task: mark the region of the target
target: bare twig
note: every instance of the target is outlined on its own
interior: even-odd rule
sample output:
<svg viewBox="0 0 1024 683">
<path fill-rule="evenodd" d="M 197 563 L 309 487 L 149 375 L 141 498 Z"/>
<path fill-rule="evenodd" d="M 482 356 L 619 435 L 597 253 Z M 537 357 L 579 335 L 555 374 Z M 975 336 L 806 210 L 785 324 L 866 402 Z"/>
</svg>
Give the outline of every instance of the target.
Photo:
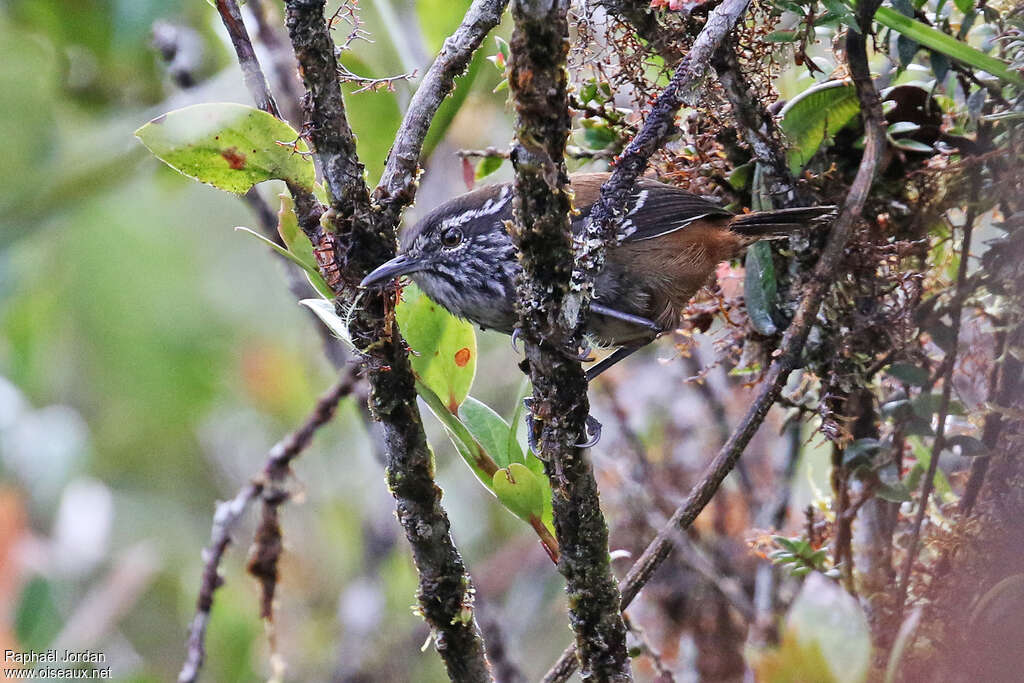
<svg viewBox="0 0 1024 683">
<path fill-rule="evenodd" d="M 620 599 L 610 565 L 607 527 L 601 509 L 591 461 L 577 444 L 586 440 L 585 424 L 588 416 L 587 383 L 579 360 L 572 359 L 566 349 L 578 347 L 574 321 L 565 315 L 573 257 L 570 233 L 570 200 L 564 154 L 571 123 L 568 104 L 566 62 L 568 51 L 568 0 L 516 0 L 511 4 L 515 25 L 510 42 L 511 54 L 509 83 L 516 112 L 516 142 L 511 157 L 516 170 L 513 235 L 520 252 L 523 275 L 517 286 L 518 325 L 524 341 L 526 360 L 523 366 L 532 379 L 531 429 L 539 432 L 540 455 L 552 484 L 553 521 L 560 550 L 559 569 L 566 578 L 570 620 L 576 639 L 584 678 L 603 681 L 630 681 L 631 673 L 626 647 L 626 631 L 619 608 Z"/>
<path fill-rule="evenodd" d="M 260 476 L 244 487 L 231 500 L 219 503 L 214 514 L 210 543 L 203 552 L 204 563 L 196 612 L 190 625 L 186 658 L 178 677 L 179 683 L 190 683 L 197 680 L 205 655 L 205 637 L 215 592 L 224 582 L 219 573 L 219 566 L 239 522 L 249 505 L 258 498 L 267 494 L 270 487 L 276 488 L 289 470 L 290 463 L 309 446 L 315 433 L 333 417 L 338 403 L 352 392 L 359 374 L 354 370 L 348 370 L 334 386 L 319 399 L 313 411 L 298 429 L 276 444 L 270 451 Z M 275 507 L 285 500 L 274 493 Z"/>
<path fill-rule="evenodd" d="M 923 480 L 906 556 L 901 570 L 896 603 L 897 619 L 901 619 L 905 606 L 910 580 L 917 554 L 923 522 L 927 512 L 928 502 L 933 489 L 941 452 L 945 446 L 945 433 L 953 385 L 952 377 L 959 350 L 959 337 L 968 264 L 970 259 L 970 248 L 977 206 L 971 201 L 966 211 L 954 301 L 949 314 L 953 322 L 953 333 L 944 363 L 943 385 L 937 414 L 938 419 L 928 467 Z M 979 185 L 977 172 L 972 183 L 975 190 L 971 197 L 976 197 Z"/>
<path fill-rule="evenodd" d="M 397 225 L 402 212 L 414 199 L 418 175 L 421 150 L 432 120 L 443 100 L 454 88 L 455 79 L 467 69 L 474 53 L 487 35 L 500 21 L 509 0 L 474 0 L 459 27 L 445 42 L 441 51 L 426 73 L 422 82 L 413 96 L 389 154 L 381 180 L 374 194 L 375 200 L 381 207 L 381 220 L 386 225 Z"/>
<path fill-rule="evenodd" d="M 847 39 L 847 59 L 861 105 L 866 131 L 865 149 L 858 171 L 817 265 L 806 285 L 795 315 L 783 338 L 775 360 L 764 376 L 761 390 L 730 438 L 706 469 L 700 481 L 636 562 L 620 585 L 623 610 L 627 607 L 671 552 L 675 535 L 689 527 L 711 499 L 742 453 L 781 391 L 791 371 L 795 368 L 823 298 L 835 275 L 849 237 L 860 216 L 884 150 L 884 129 L 880 98 L 871 80 L 867 59 L 865 35 L 878 2 L 861 2 L 858 11 L 862 33 L 850 32 Z M 545 682 L 565 681 L 575 668 L 575 657 L 570 647 L 544 677 Z"/>
<path fill-rule="evenodd" d="M 217 0 L 216 6 L 233 45 L 243 75 L 243 79 L 258 108 L 281 119 L 281 114 L 255 53 L 236 0 Z"/>
</svg>

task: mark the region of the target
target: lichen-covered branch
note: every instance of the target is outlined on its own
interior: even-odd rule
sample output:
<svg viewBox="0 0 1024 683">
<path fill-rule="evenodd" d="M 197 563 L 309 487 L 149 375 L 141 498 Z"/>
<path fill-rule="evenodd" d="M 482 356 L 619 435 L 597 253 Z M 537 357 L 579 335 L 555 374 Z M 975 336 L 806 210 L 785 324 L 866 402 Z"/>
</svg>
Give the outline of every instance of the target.
<svg viewBox="0 0 1024 683">
<path fill-rule="evenodd" d="M 571 619 L 584 676 L 601 681 L 631 681 L 625 628 L 619 609 L 619 595 L 610 568 L 607 525 L 602 514 L 592 466 L 585 450 L 575 445 L 584 441 L 589 410 L 586 379 L 579 361 L 571 356 L 576 347 L 575 316 L 565 317 L 573 260 L 569 214 L 571 207 L 564 153 L 570 127 L 567 88 L 568 21 L 566 0 L 515 0 L 511 6 L 515 24 L 511 40 L 510 86 L 516 113 L 516 142 L 511 155 L 515 167 L 514 238 L 520 250 L 524 274 L 517 289 L 519 322 L 526 353 L 525 366 L 533 382 L 532 424 L 537 431 L 541 458 L 552 481 L 554 523 L 560 550 L 559 568 L 565 577 Z"/>
<path fill-rule="evenodd" d="M 763 378 L 759 393 L 728 441 L 704 471 L 700 480 L 630 570 L 620 586 L 623 610 L 628 606 L 672 551 L 676 535 L 690 526 L 707 505 L 738 460 L 782 390 L 791 371 L 797 366 L 803 346 L 814 323 L 820 305 L 836 273 L 852 230 L 859 219 L 884 151 L 884 123 L 880 99 L 871 79 L 867 58 L 865 36 L 878 2 L 861 2 L 859 22 L 864 29 L 862 33 L 850 32 L 847 39 L 847 60 L 861 106 L 866 133 L 865 149 L 857 174 L 809 281 L 804 285 L 800 303 L 777 352 L 775 359 Z M 545 677 L 544 681 L 565 681 L 575 668 L 573 653 L 567 650 Z"/>
<path fill-rule="evenodd" d="M 441 503 L 441 492 L 433 478 L 433 466 L 416 401 L 414 382 L 405 344 L 389 316 L 395 302 L 395 291 L 366 293 L 358 297 L 357 284 L 371 269 L 395 255 L 395 225 L 382 223 L 372 209 L 341 92 L 334 46 L 324 12 L 325 0 L 287 0 L 286 21 L 308 96 L 309 135 L 312 149 L 319 160 L 331 199 L 331 209 L 324 218 L 336 236 L 336 255 L 339 268 L 338 305 L 349 317 L 349 332 L 363 355 L 363 367 L 371 389 L 370 408 L 383 427 L 388 485 L 396 501 L 397 515 L 410 543 L 419 578 L 418 600 L 421 613 L 432 629 L 436 646 L 453 681 L 487 681 L 491 679 L 482 641 L 473 613 L 473 589 L 460 555 L 450 535 L 450 523 Z"/>
<path fill-rule="evenodd" d="M 595 277 L 603 267 L 606 248 L 617 243 L 617 233 L 622 213 L 636 181 L 645 170 L 651 156 L 666 143 L 676 129 L 675 116 L 681 106 L 695 101 L 712 55 L 746 9 L 750 0 L 725 0 L 709 13 L 706 24 L 694 41 L 688 53 L 679 62 L 667 86 L 656 99 L 641 129 L 615 162 L 615 170 L 602 187 L 599 199 L 592 208 L 582 245 L 577 255 L 576 269 L 573 275 L 573 288 L 582 292 L 585 301 Z M 579 321 L 585 319 L 586 310 L 581 309 Z"/>
<path fill-rule="evenodd" d="M 382 223 L 397 225 L 403 209 L 412 203 L 415 196 L 421 150 L 433 119 L 440 105 L 453 89 L 456 78 L 466 70 L 474 54 L 486 36 L 500 21 L 509 0 L 474 0 L 459 27 L 444 43 L 441 51 L 428 70 L 412 98 L 389 153 L 381 180 L 374 194 L 375 201 L 381 206 Z"/>
</svg>

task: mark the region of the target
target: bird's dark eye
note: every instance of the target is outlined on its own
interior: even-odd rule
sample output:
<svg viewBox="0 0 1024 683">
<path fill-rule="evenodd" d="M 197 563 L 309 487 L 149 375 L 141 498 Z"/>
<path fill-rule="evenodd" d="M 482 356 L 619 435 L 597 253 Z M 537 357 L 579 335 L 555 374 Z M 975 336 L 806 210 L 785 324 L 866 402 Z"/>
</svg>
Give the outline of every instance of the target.
<svg viewBox="0 0 1024 683">
<path fill-rule="evenodd" d="M 457 227 L 451 227 L 444 230 L 441 235 L 441 241 L 444 246 L 450 248 L 459 245 L 463 240 L 464 235 L 461 229 Z"/>
</svg>

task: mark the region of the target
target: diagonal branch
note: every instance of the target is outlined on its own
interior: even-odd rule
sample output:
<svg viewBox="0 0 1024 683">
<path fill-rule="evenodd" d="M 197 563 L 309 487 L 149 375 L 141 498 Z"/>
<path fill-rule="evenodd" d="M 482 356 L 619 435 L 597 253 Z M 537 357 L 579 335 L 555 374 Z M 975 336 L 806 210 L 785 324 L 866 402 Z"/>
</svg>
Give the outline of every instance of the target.
<svg viewBox="0 0 1024 683">
<path fill-rule="evenodd" d="M 383 225 L 397 225 L 403 209 L 412 203 L 415 195 L 422 147 L 435 114 L 447 95 L 452 92 L 456 78 L 466 70 L 474 54 L 486 36 L 500 21 L 509 0 L 474 0 L 457 30 L 445 41 L 440 53 L 430 67 L 412 98 L 389 153 L 381 180 L 373 196 L 381 208 Z"/>
<path fill-rule="evenodd" d="M 672 552 L 676 535 L 688 528 L 706 506 L 734 466 L 780 393 L 791 371 L 797 366 L 802 348 L 813 325 L 819 308 L 841 262 L 847 241 L 860 217 L 884 150 L 884 126 L 880 99 L 871 79 L 867 58 L 865 36 L 878 2 L 863 2 L 859 5 L 861 33 L 850 30 L 847 39 L 847 60 L 861 106 L 866 132 L 865 150 L 857 173 L 818 262 L 804 291 L 795 315 L 783 338 L 775 360 L 765 374 L 760 392 L 728 441 L 705 470 L 700 480 L 627 574 L 620 586 L 623 610 L 629 605 L 661 564 Z M 575 668 L 575 659 L 570 647 L 544 677 L 545 682 L 566 681 Z"/>
<path fill-rule="evenodd" d="M 405 343 L 393 325 L 394 291 L 359 294 L 357 285 L 370 270 L 395 255 L 395 225 L 383 223 L 372 208 L 342 97 L 333 40 L 324 14 L 325 0 L 286 0 L 286 23 L 308 95 L 310 145 L 319 160 L 332 204 L 324 220 L 335 237 L 338 278 L 336 307 L 348 317 L 351 337 L 362 354 L 362 364 L 371 389 L 370 409 L 383 428 L 387 483 L 396 502 L 397 514 L 410 544 L 419 579 L 418 599 L 420 611 L 432 630 L 435 645 L 444 662 L 450 678 L 461 681 L 490 681 L 491 676 L 473 610 L 473 588 L 460 554 L 451 537 L 449 520 L 441 504 L 441 492 L 433 478 L 433 459 L 424 434 Z"/>
<path fill-rule="evenodd" d="M 570 127 L 566 64 L 568 49 L 568 0 L 513 0 L 512 11 L 515 24 L 511 40 L 510 87 L 516 112 L 516 142 L 511 156 L 515 169 L 514 225 L 511 232 L 520 250 L 523 275 L 518 284 L 517 306 L 526 355 L 524 366 L 532 380 L 531 430 L 539 430 L 540 456 L 551 480 L 554 525 L 560 549 L 559 570 L 565 575 L 570 617 L 585 678 L 602 681 L 631 681 L 625 628 L 619 608 L 620 599 L 610 567 L 607 526 L 601 512 L 596 480 L 586 450 L 575 445 L 583 440 L 588 413 L 587 384 L 580 362 L 565 351 L 576 347 L 575 324 L 565 318 L 573 260 L 569 215 L 571 207 L 564 153 Z"/>
<path fill-rule="evenodd" d="M 582 291 L 584 300 L 588 299 L 594 279 L 603 268 L 606 248 L 617 243 L 617 232 L 624 208 L 637 180 L 645 170 L 652 155 L 663 146 L 676 131 L 675 116 L 682 105 L 695 101 L 712 55 L 746 9 L 751 0 L 725 0 L 709 13 L 706 23 L 686 55 L 678 64 L 667 86 L 656 99 L 642 128 L 615 162 L 615 170 L 602 187 L 600 197 L 591 210 L 572 279 L 573 288 Z M 585 320 L 587 311 L 581 306 L 577 321 Z"/>
<path fill-rule="evenodd" d="M 340 401 L 351 394 L 358 378 L 358 372 L 350 368 L 331 389 L 318 399 L 316 406 L 300 427 L 276 444 L 270 451 L 260 476 L 241 489 L 232 500 L 219 503 L 214 514 L 210 544 L 203 551 L 204 564 L 196 610 L 189 629 L 186 658 L 178 677 L 179 683 L 191 683 L 197 680 L 205 657 L 205 639 L 215 592 L 224 582 L 218 571 L 220 563 L 232 540 L 232 536 L 245 511 L 252 502 L 268 493 L 268 485 L 275 480 L 279 483 L 289 471 L 290 463 L 308 447 L 317 431 L 332 418 Z M 275 494 L 276 506 L 285 500 Z"/>
</svg>

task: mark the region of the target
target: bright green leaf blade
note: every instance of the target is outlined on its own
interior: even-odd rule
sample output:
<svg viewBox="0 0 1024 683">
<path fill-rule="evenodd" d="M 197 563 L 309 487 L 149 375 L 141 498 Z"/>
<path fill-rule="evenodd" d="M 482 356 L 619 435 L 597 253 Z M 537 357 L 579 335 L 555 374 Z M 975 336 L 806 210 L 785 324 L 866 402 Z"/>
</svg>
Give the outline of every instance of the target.
<svg viewBox="0 0 1024 683">
<path fill-rule="evenodd" d="M 878 23 L 895 31 L 913 41 L 973 67 L 987 72 L 1000 79 L 1018 85 L 1024 85 L 1024 77 L 1009 67 L 1006 63 L 979 50 L 947 34 L 930 27 L 915 19 L 908 17 L 889 7 L 879 7 L 874 18 Z"/>
<path fill-rule="evenodd" d="M 790 101 L 782 111 L 781 127 L 790 144 L 787 156 L 792 173 L 798 173 L 814 155 L 822 143 L 846 125 L 860 110 L 854 86 L 849 81 L 830 81 L 813 86 Z"/>
<path fill-rule="evenodd" d="M 194 105 L 169 112 L 140 127 L 134 134 L 154 155 L 182 174 L 224 190 L 241 194 L 257 183 L 272 179 L 285 180 L 310 190 L 316 181 L 313 163 L 306 153 L 308 149 L 291 126 L 267 113 L 251 107 L 232 103 L 209 103 Z M 295 149 L 289 146 L 294 141 Z"/>
<path fill-rule="evenodd" d="M 402 333 L 413 352 L 409 357 L 414 371 L 420 380 L 444 401 L 445 406 L 453 413 L 458 413 L 459 407 L 466 398 L 475 374 L 477 351 L 475 332 L 468 321 L 458 319 L 430 299 L 414 286 L 410 285 L 402 290 L 402 299 L 396 308 L 396 317 Z"/>
<path fill-rule="evenodd" d="M 337 315 L 333 302 L 322 299 L 304 299 L 299 301 L 299 303 L 309 308 L 328 328 L 335 336 L 344 341 L 350 346 L 354 348 L 354 346 L 345 321 Z"/>
<path fill-rule="evenodd" d="M 534 519 L 540 519 L 544 511 L 545 489 L 545 481 L 522 464 L 512 463 L 505 469 L 501 469 L 494 474 L 492 488 L 504 506 L 517 516 L 528 522 Z"/>
<path fill-rule="evenodd" d="M 458 417 L 449 410 L 444 401 L 421 380 L 417 380 L 415 385 L 417 392 L 431 411 L 447 430 L 452 441 L 460 455 L 466 462 L 477 477 L 488 489 L 492 490 L 493 473 L 499 469 L 497 465 Z"/>
<path fill-rule="evenodd" d="M 517 442 L 508 438 L 510 425 L 490 407 L 469 395 L 462 404 L 459 411 L 459 416 L 462 422 L 477 441 L 494 460 L 499 467 L 503 468 L 513 463 L 524 463 L 523 454 Z"/>
<path fill-rule="evenodd" d="M 281 205 L 278 214 L 278 232 L 290 253 L 300 260 L 305 265 L 304 270 L 311 285 L 326 299 L 333 299 L 334 293 L 320 274 L 314 254 L 312 244 L 299 227 L 298 220 L 294 210 L 294 201 L 288 194 L 280 194 Z"/>
<path fill-rule="evenodd" d="M 482 158 L 478 163 L 475 170 L 475 180 L 479 181 L 497 171 L 502 165 L 504 159 L 498 156 L 488 156 Z"/>
</svg>

